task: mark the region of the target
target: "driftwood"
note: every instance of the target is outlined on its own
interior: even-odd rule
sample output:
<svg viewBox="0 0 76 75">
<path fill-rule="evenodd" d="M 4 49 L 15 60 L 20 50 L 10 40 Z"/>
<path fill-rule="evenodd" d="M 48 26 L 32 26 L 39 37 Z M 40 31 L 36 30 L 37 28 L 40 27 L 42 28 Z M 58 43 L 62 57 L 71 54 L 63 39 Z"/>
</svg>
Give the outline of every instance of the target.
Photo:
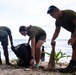
<svg viewBox="0 0 76 75">
<path fill-rule="evenodd" d="M 48 69 L 51 70 L 55 70 L 55 57 L 54 59 L 55 52 L 55 48 L 56 42 L 54 42 L 53 46 L 52 44 L 52 49 L 49 61 L 48 65 Z"/>
</svg>

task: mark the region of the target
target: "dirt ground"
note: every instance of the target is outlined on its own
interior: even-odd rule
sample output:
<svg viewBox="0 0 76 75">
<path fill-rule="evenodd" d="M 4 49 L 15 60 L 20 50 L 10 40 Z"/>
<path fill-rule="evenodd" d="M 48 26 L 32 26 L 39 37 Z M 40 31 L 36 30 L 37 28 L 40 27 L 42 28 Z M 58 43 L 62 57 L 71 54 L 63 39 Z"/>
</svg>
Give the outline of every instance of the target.
<svg viewBox="0 0 76 75">
<path fill-rule="evenodd" d="M 11 66 L 3 64 L 1 65 L 0 66 L 0 75 L 74 75 L 76 74 L 68 73 L 61 73 L 56 70 L 57 71 L 45 71 L 42 69 L 37 69 L 39 70 L 31 68 L 20 67 L 15 64 L 14 66 Z M 58 63 L 60 64 L 56 64 L 55 67 L 58 68 L 63 68 L 67 66 L 69 64 L 67 63 Z M 47 63 L 45 62 L 43 62 L 40 64 L 46 68 L 47 67 Z"/>
</svg>

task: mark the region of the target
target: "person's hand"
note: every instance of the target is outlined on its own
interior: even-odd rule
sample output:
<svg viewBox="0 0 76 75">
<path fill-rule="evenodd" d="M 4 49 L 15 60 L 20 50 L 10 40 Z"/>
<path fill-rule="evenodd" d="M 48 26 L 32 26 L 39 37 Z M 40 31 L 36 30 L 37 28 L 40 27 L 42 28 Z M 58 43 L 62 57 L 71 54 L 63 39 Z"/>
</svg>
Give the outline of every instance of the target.
<svg viewBox="0 0 76 75">
<path fill-rule="evenodd" d="M 11 45 L 11 49 L 14 50 L 15 49 L 14 45 Z"/>
<path fill-rule="evenodd" d="M 51 45 L 55 45 L 55 41 L 53 40 L 51 40 Z"/>
<path fill-rule="evenodd" d="M 34 59 L 31 59 L 30 63 L 33 67 L 34 63 Z"/>
<path fill-rule="evenodd" d="M 75 39 L 74 38 L 70 38 L 68 41 L 68 45 L 73 45 L 75 41 Z"/>
</svg>

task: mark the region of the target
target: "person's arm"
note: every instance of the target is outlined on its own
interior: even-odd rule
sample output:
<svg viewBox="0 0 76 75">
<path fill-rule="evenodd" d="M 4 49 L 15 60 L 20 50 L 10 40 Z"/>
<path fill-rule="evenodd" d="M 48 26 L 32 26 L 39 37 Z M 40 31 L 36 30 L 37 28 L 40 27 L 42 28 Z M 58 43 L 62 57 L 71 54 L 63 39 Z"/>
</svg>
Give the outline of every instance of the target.
<svg viewBox="0 0 76 75">
<path fill-rule="evenodd" d="M 71 22 L 75 25 L 75 28 L 74 33 L 73 33 L 71 38 L 68 40 L 68 44 L 73 45 L 73 44 L 76 39 L 76 19 Z"/>
<path fill-rule="evenodd" d="M 35 36 L 31 41 L 31 46 L 32 50 L 31 53 L 32 57 L 35 57 Z"/>
<path fill-rule="evenodd" d="M 54 44 L 55 41 L 54 40 L 58 37 L 61 27 L 59 26 L 60 27 L 56 27 L 56 28 L 51 41 L 51 45 Z"/>
<path fill-rule="evenodd" d="M 12 35 L 9 35 L 9 40 L 10 38 L 11 47 L 13 44 L 13 40 Z"/>
<path fill-rule="evenodd" d="M 35 54 L 35 36 L 32 40 L 31 38 L 31 59 L 30 63 L 33 67 L 34 64 Z"/>
<path fill-rule="evenodd" d="M 34 57 L 35 57 L 35 37 L 31 39 L 31 56 Z"/>
<path fill-rule="evenodd" d="M 76 38 L 76 27 L 75 28 L 74 32 L 72 36 L 74 38 Z M 76 26 L 76 18 L 73 22 L 74 25 Z"/>
</svg>

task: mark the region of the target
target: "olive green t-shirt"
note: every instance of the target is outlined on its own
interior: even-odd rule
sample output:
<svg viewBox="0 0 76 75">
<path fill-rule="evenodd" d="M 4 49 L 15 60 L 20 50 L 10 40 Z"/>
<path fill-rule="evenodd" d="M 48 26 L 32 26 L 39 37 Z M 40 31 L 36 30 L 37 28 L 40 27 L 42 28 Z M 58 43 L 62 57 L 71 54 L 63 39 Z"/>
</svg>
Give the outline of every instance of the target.
<svg viewBox="0 0 76 75">
<path fill-rule="evenodd" d="M 60 18 L 56 20 L 56 26 L 61 26 L 72 33 L 74 32 L 76 25 L 75 23 L 75 25 L 71 22 L 76 19 L 76 12 L 75 12 L 71 10 L 63 10 L 62 13 L 62 17 L 60 17 Z"/>
<path fill-rule="evenodd" d="M 30 40 L 34 37 L 38 35 L 43 32 L 44 33 L 46 34 L 44 30 L 42 28 L 35 26 L 31 26 L 27 29 L 28 35 Z"/>
</svg>

